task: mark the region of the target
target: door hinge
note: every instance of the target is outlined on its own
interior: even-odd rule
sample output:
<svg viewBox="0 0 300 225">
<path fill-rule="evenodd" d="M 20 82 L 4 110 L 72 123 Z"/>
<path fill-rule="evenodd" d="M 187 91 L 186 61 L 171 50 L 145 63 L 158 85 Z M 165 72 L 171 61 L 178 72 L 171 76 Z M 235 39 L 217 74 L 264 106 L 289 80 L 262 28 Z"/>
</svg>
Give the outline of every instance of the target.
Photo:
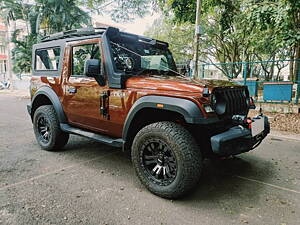
<svg viewBox="0 0 300 225">
<path fill-rule="evenodd" d="M 110 119 L 109 112 L 109 101 L 110 91 L 108 90 L 109 91 L 105 91 L 100 94 L 100 114 L 105 118 L 109 120 Z"/>
</svg>

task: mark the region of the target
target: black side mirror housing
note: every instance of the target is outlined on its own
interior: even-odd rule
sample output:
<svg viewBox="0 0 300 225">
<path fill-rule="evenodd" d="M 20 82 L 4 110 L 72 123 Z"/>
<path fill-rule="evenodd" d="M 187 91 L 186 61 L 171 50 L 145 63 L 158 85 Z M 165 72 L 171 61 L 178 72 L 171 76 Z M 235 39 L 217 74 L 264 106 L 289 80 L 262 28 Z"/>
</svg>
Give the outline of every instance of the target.
<svg viewBox="0 0 300 225">
<path fill-rule="evenodd" d="M 84 74 L 85 76 L 90 77 L 94 77 L 100 86 L 104 86 L 105 84 L 105 80 L 104 76 L 101 72 L 101 65 L 100 60 L 96 59 L 89 59 L 85 61 Z"/>
</svg>

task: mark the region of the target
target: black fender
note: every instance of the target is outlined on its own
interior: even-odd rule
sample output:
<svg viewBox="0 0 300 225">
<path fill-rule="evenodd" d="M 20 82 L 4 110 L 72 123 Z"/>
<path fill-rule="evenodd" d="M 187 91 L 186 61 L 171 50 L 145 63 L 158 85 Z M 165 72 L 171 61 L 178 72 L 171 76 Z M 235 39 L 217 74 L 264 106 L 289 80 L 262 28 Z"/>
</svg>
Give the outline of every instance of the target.
<svg viewBox="0 0 300 225">
<path fill-rule="evenodd" d="M 165 110 L 169 111 L 176 112 L 182 115 L 186 122 L 192 124 L 199 124 L 204 118 L 202 113 L 197 105 L 193 102 L 189 100 L 180 98 L 161 96 L 145 96 L 140 98 L 134 103 L 129 112 L 126 119 L 123 127 L 123 131 L 122 138 L 126 141 L 128 136 L 129 130 L 130 125 L 133 120 L 135 116 L 141 109 L 146 108 L 152 108 Z M 157 106 L 159 103 L 160 107 Z"/>
<path fill-rule="evenodd" d="M 31 104 L 31 109 L 33 109 L 32 107 L 34 107 L 35 103 L 35 102 L 40 95 L 43 95 L 47 97 L 51 102 L 55 110 L 57 115 L 60 122 L 61 123 L 67 123 L 66 115 L 65 114 L 63 110 L 63 108 L 58 96 L 57 95 L 51 88 L 47 86 L 42 86 L 44 87 L 39 88 L 32 98 Z M 31 118 L 33 118 L 34 111 L 31 110 Z"/>
</svg>

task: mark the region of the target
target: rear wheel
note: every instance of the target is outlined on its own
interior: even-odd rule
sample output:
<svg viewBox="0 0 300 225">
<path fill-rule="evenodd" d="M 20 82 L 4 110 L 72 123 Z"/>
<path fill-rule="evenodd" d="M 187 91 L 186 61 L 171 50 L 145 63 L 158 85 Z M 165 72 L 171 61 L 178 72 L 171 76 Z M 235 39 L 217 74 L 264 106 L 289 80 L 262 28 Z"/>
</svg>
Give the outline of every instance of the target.
<svg viewBox="0 0 300 225">
<path fill-rule="evenodd" d="M 64 132 L 60 129 L 60 125 L 55 111 L 53 106 L 51 105 L 45 105 L 41 106 L 36 110 L 34 114 L 33 121 L 34 132 L 38 143 L 41 147 L 42 149 L 50 151 L 53 150 L 58 150 L 64 147 L 67 143 L 69 138 L 69 134 Z"/>
<path fill-rule="evenodd" d="M 157 195 L 166 198 L 177 198 L 182 196 L 195 187 L 200 178 L 202 163 L 202 156 L 199 148 L 192 136 L 187 130 L 180 125 L 172 122 L 158 122 L 147 126 L 140 130 L 133 141 L 132 150 L 132 161 L 137 174 L 142 183 L 152 192 Z"/>
</svg>

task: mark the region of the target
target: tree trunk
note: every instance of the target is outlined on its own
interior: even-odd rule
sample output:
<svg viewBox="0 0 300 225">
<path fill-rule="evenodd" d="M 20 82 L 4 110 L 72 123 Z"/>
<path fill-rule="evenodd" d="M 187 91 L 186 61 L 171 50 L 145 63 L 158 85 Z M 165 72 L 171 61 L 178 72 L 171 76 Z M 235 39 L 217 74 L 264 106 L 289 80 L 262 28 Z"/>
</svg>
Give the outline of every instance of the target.
<svg viewBox="0 0 300 225">
<path fill-rule="evenodd" d="M 299 77 L 300 61 L 300 43 L 298 43 L 295 50 L 295 63 L 293 77 L 293 81 L 295 81 L 300 78 Z"/>
<path fill-rule="evenodd" d="M 273 79 L 274 77 L 274 71 L 275 63 L 274 60 L 271 65 L 270 72 L 270 79 L 273 80 L 275 79 Z M 276 59 L 274 58 L 272 58 L 272 60 Z"/>
<path fill-rule="evenodd" d="M 290 81 L 293 80 L 294 74 L 294 70 L 295 60 L 294 62 L 295 58 L 295 49 L 293 46 L 291 49 L 290 61 L 291 60 L 289 63 L 289 76 L 288 78 Z"/>
</svg>

